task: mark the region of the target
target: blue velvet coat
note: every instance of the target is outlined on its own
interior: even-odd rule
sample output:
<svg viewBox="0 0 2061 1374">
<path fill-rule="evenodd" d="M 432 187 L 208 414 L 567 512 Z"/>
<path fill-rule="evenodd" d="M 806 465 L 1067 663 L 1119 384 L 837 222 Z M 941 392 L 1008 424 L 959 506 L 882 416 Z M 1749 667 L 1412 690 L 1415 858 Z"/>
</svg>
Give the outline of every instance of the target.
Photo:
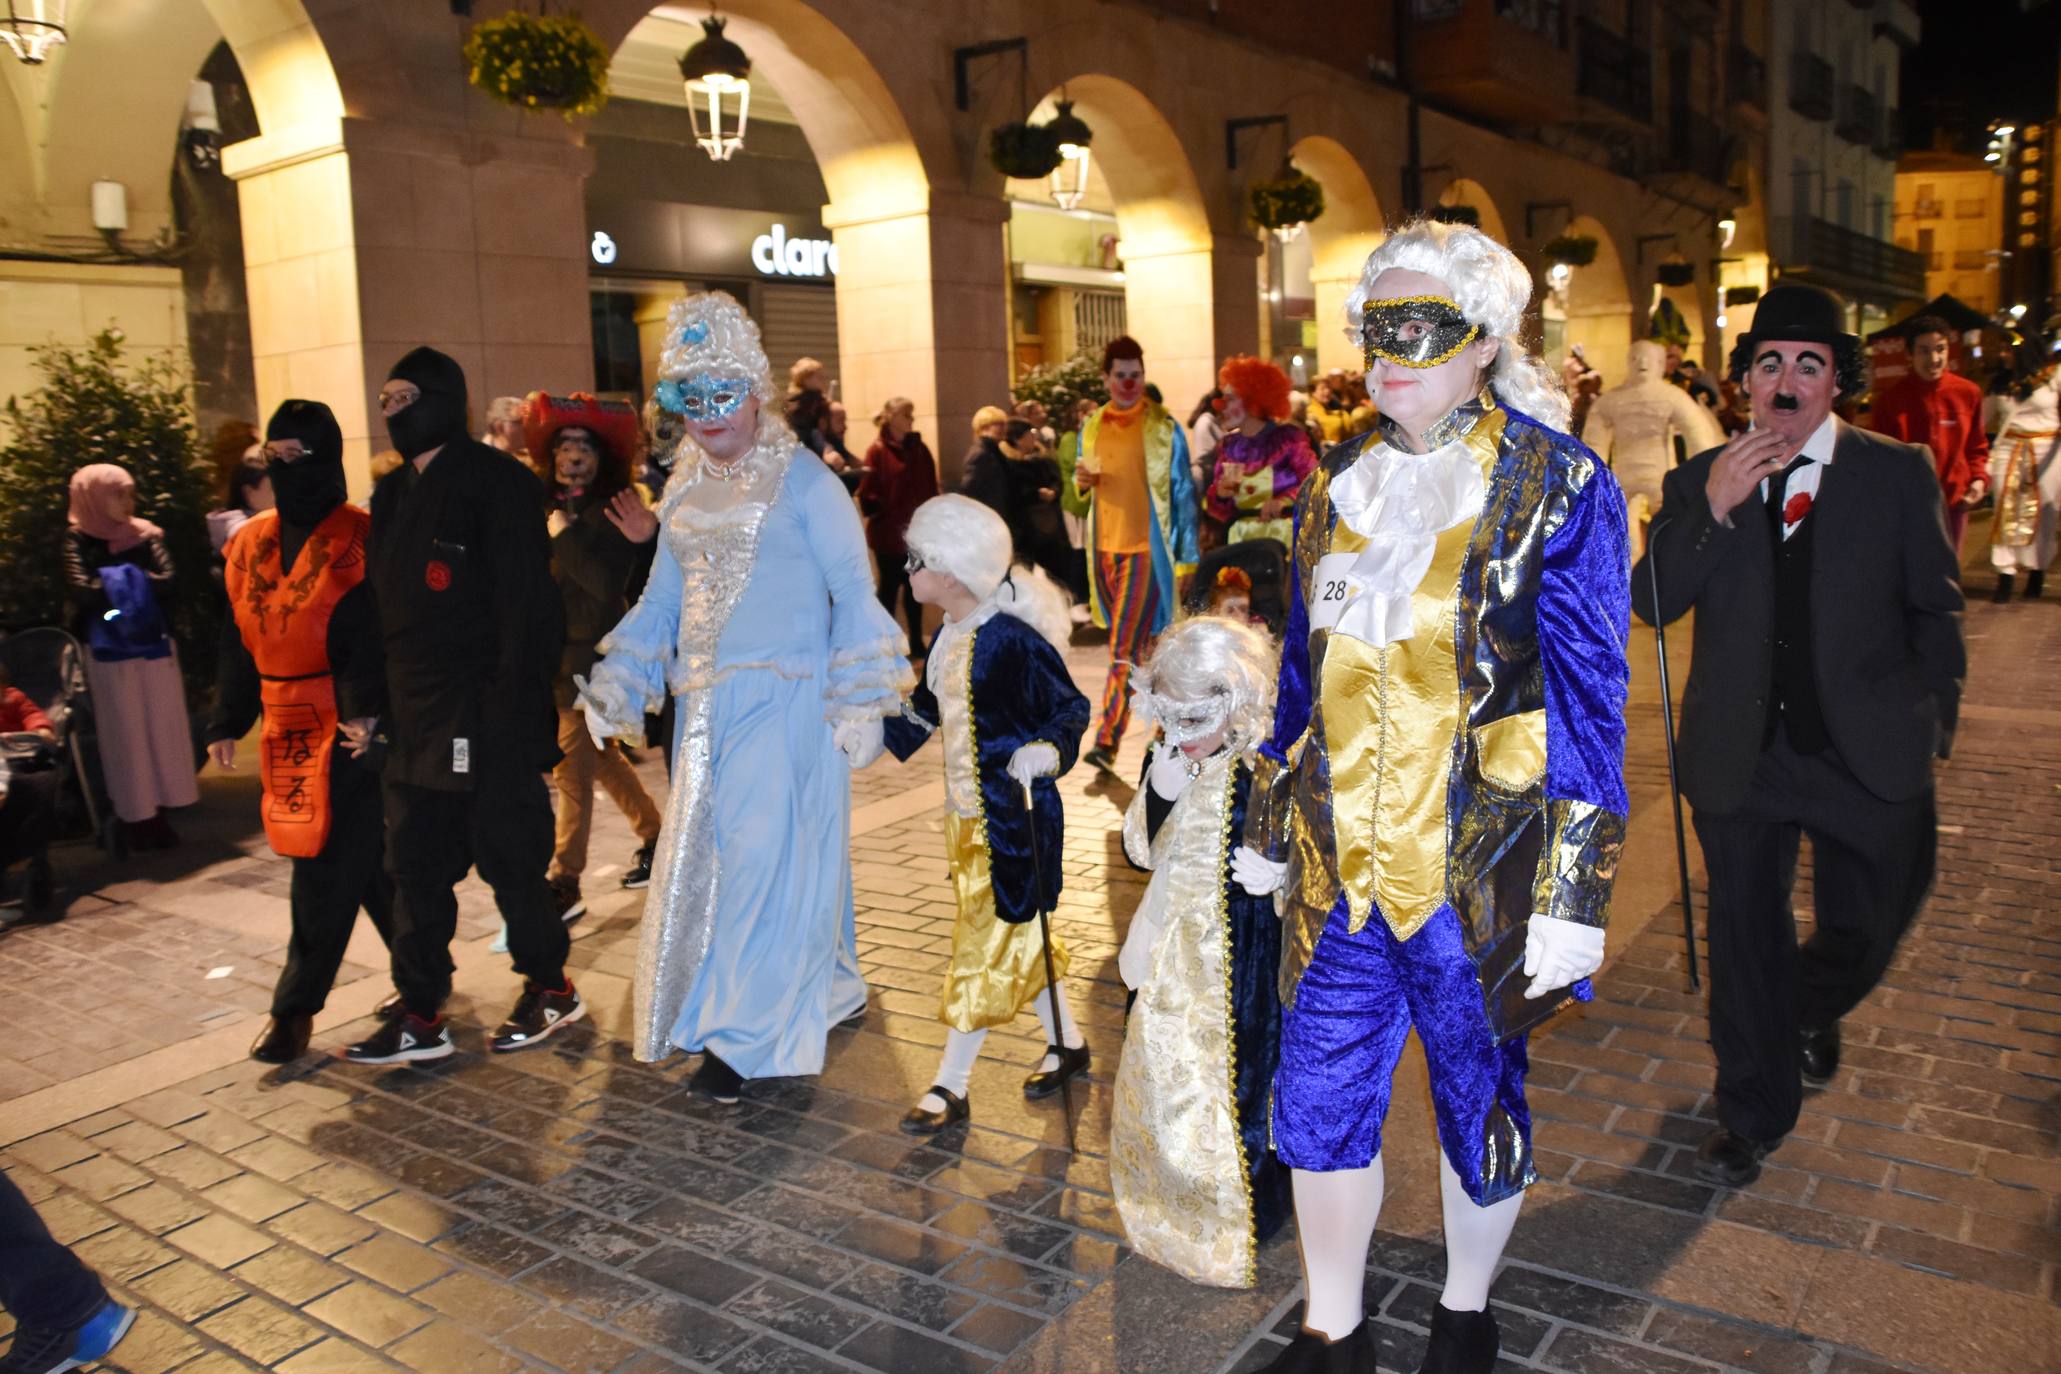
<svg viewBox="0 0 2061 1374">
<path fill-rule="evenodd" d="M 1018 925 L 1053 907 L 1062 888 L 1063 807 L 1053 777 L 1035 779 L 1036 865 L 1030 848 L 1031 831 L 1020 788 L 1005 770 L 1010 759 L 1020 747 L 1040 741 L 1058 750 L 1061 774 L 1073 767 L 1092 713 L 1089 703 L 1072 682 L 1060 653 L 1033 628 L 1010 614 L 996 614 L 975 629 L 971 661 L 971 704 L 976 760 L 998 918 Z M 885 745 L 899 759 L 907 760 L 939 726 L 939 706 L 927 681 L 920 679 L 902 715 L 884 720 Z"/>
</svg>

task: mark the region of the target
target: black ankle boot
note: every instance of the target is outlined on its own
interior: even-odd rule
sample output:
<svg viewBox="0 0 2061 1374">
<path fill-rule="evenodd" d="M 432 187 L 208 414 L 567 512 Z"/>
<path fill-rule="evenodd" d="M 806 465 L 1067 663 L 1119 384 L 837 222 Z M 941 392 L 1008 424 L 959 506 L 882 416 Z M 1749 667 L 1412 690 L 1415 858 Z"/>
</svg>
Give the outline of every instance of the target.
<svg viewBox="0 0 2061 1374">
<path fill-rule="evenodd" d="M 1377 1353 L 1369 1326 L 1364 1318 L 1362 1322 L 1337 1342 L 1329 1342 L 1321 1335 L 1306 1329 L 1300 1332 L 1283 1352 L 1258 1374 L 1378 1374 Z"/>
<path fill-rule="evenodd" d="M 2024 599 L 2031 600 L 2040 599 L 2043 593 L 2044 581 L 2044 570 L 2037 570 L 2028 574 L 2024 595 Z"/>
<path fill-rule="evenodd" d="M 2009 602 L 2013 594 L 2014 576 L 2008 572 L 1998 573 L 1996 586 L 1992 597 L 1994 604 L 2005 604 Z"/>
<path fill-rule="evenodd" d="M 1435 1305 L 1428 1346 L 1418 1374 L 1491 1374 L 1499 1349 L 1499 1334 L 1496 1321 L 1490 1311 L 1456 1312 L 1441 1304 Z"/>
</svg>

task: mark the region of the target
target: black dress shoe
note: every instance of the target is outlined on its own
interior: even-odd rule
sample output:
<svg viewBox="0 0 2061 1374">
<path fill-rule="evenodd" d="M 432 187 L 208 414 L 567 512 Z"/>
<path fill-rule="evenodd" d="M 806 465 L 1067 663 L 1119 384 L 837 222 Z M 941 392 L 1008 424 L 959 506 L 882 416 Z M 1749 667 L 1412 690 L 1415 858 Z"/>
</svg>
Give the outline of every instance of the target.
<svg viewBox="0 0 2061 1374">
<path fill-rule="evenodd" d="M 306 1053 L 312 1030 L 312 1017 L 303 1015 L 282 1017 L 270 1017 L 250 1051 L 250 1057 L 257 1061 L 275 1065 L 291 1063 Z"/>
<path fill-rule="evenodd" d="M 1114 778 L 1119 776 L 1116 767 L 1116 756 L 1113 748 L 1098 745 L 1093 747 L 1082 756 L 1082 760 L 1102 773 Z"/>
<path fill-rule="evenodd" d="M 1825 1027 L 1804 1027 L 1799 1031 L 1800 1049 L 1800 1069 L 1803 1080 L 1815 1086 L 1823 1086 L 1831 1080 L 1839 1067 L 1841 1044 L 1840 1024 L 1836 1021 Z"/>
<path fill-rule="evenodd" d="M 2024 592 L 2024 600 L 2037 600 L 2043 597 L 2045 570 L 2036 570 L 2028 574 L 2027 581 Z"/>
<path fill-rule="evenodd" d="M 1499 1349 L 1499 1331 L 1494 1317 L 1489 1311 L 1459 1312 L 1447 1308 L 1442 1304 L 1435 1304 L 1428 1347 L 1417 1374 L 1491 1374 Z"/>
<path fill-rule="evenodd" d="M 1992 598 L 1994 604 L 2007 604 L 2012 598 L 2014 586 L 2014 578 L 2013 574 L 2006 572 L 1998 575 Z"/>
<path fill-rule="evenodd" d="M 1327 1341 L 1322 1335 L 1308 1330 L 1301 1331 L 1281 1354 L 1258 1374 L 1378 1374 L 1377 1353 L 1368 1323 L 1364 1319 L 1351 1332 L 1336 1342 Z"/>
<path fill-rule="evenodd" d="M 1069 1080 L 1085 1072 L 1089 1066 L 1091 1057 L 1089 1049 L 1085 1044 L 1079 1047 L 1070 1049 L 1055 1045 L 1047 1047 L 1047 1056 L 1057 1057 L 1056 1067 L 1051 1070 L 1040 1070 L 1029 1075 L 1024 1082 L 1024 1093 L 1027 1098 L 1040 1099 L 1057 1092 Z"/>
<path fill-rule="evenodd" d="M 965 1122 L 970 1118 L 970 1096 L 960 1096 L 938 1085 L 933 1085 L 928 1092 L 940 1098 L 946 1105 L 939 1111 L 927 1111 L 919 1104 L 908 1111 L 899 1124 L 903 1133 L 921 1136 L 934 1135 L 954 1125 Z"/>
<path fill-rule="evenodd" d="M 1739 1188 L 1752 1183 L 1761 1173 L 1761 1161 L 1779 1142 L 1762 1143 L 1720 1126 L 1701 1143 L 1693 1164 L 1693 1172 L 1703 1180 L 1726 1187 Z"/>
<path fill-rule="evenodd" d="M 734 1105 L 740 1100 L 741 1088 L 744 1080 L 740 1074 L 711 1051 L 704 1051 L 702 1063 L 690 1079 L 689 1088 L 695 1095 L 722 1105 Z"/>
</svg>

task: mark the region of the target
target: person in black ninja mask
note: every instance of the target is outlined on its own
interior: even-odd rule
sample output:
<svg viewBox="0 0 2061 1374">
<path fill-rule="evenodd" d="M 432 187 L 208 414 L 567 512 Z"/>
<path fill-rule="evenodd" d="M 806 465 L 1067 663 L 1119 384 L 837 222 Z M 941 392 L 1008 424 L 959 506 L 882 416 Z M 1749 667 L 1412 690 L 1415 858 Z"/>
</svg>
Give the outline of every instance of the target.
<svg viewBox="0 0 2061 1374">
<path fill-rule="evenodd" d="M 306 1051 L 313 1021 L 331 990 L 360 906 L 390 944 L 393 885 L 382 867 L 383 829 L 380 783 L 369 756 L 386 695 L 379 626 L 366 576 L 367 513 L 347 503 L 340 426 L 319 401 L 287 400 L 271 417 L 264 444 L 277 507 L 250 518 L 224 547 L 224 583 L 232 611 L 219 644 L 217 705 L 207 731 L 209 757 L 219 768 L 234 770 L 237 743 L 262 715 L 264 726 L 259 747 L 264 827 L 275 851 L 292 859 L 290 943 L 267 1023 L 251 1048 L 251 1057 L 267 1063 L 288 1063 Z"/>
<path fill-rule="evenodd" d="M 453 888 L 475 864 L 494 894 L 525 991 L 490 1041 L 497 1053 L 530 1048 L 586 1013 L 563 967 L 570 943 L 546 878 L 554 823 L 544 775 L 559 760 L 552 686 L 564 636 L 562 602 L 552 581 L 541 486 L 529 469 L 470 437 L 464 373 L 451 357 L 421 346 L 396 363 L 378 396 L 392 443 L 406 461 L 379 482 L 372 496 L 368 566 L 384 640 L 389 711 L 384 769 L 388 870 L 398 888 L 392 963 L 398 1003 L 375 1034 L 344 1052 L 354 1062 L 379 1064 L 444 1058 L 455 1049 L 440 1010 L 450 991 L 457 904 Z"/>
</svg>

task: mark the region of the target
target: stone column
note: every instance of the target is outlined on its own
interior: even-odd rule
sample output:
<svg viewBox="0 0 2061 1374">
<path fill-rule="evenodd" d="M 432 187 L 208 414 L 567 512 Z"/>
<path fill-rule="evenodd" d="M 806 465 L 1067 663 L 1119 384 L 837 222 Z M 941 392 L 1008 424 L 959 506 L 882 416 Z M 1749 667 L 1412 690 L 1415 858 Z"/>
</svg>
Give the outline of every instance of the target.
<svg viewBox="0 0 2061 1374">
<path fill-rule="evenodd" d="M 1364 368 L 1364 353 L 1348 338 L 1345 327 L 1345 303 L 1349 294 L 1359 283 L 1361 272 L 1356 268 L 1350 274 L 1339 276 L 1312 276 L 1317 341 L 1315 364 L 1312 370 L 1312 377 L 1336 368 L 1356 373 Z"/>
</svg>

